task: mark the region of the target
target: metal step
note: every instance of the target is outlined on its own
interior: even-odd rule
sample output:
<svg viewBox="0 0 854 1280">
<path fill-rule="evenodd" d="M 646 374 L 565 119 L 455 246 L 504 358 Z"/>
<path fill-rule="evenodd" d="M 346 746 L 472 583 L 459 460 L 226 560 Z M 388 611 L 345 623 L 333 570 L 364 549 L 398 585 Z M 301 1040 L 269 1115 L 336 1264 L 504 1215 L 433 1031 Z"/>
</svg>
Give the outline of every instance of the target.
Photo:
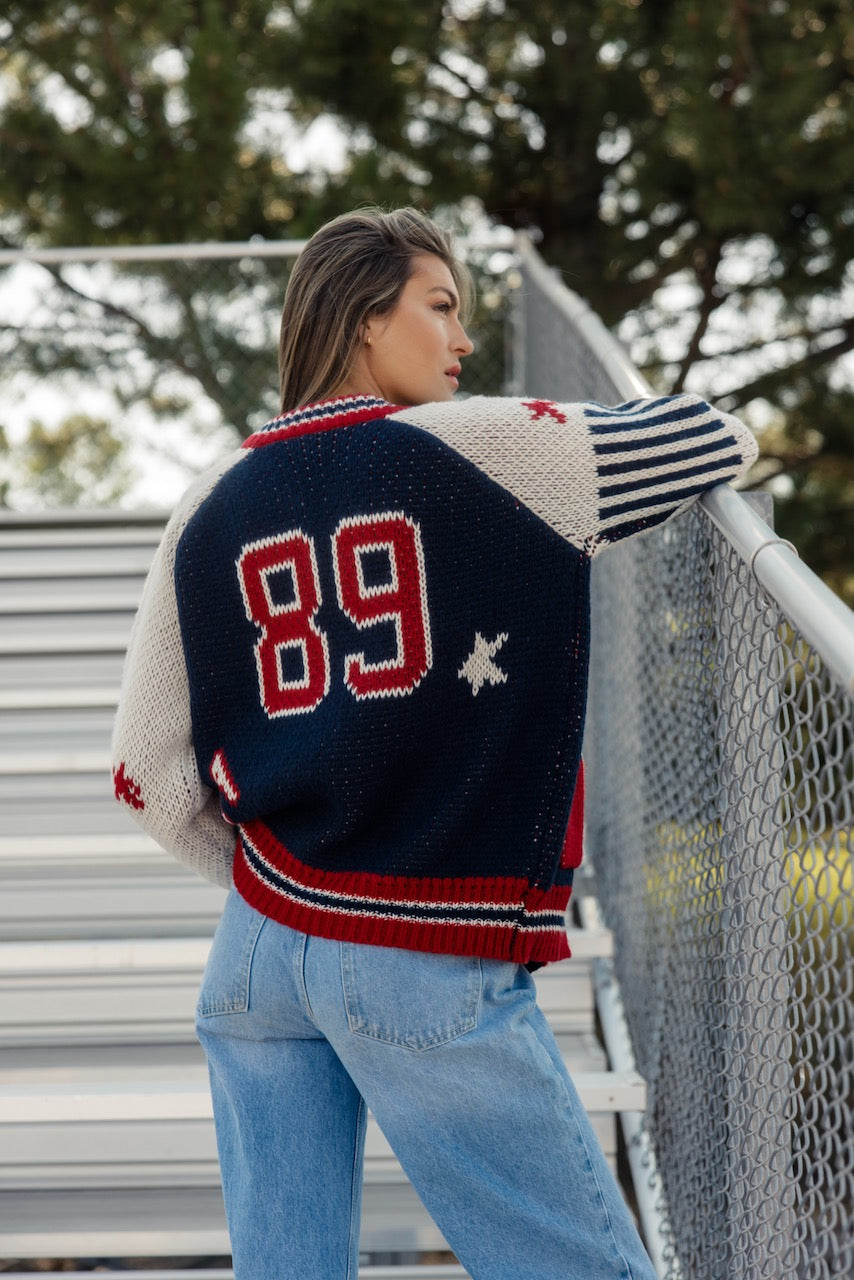
<svg viewBox="0 0 854 1280">
<path fill-rule="evenodd" d="M 80 692 L 80 705 L 86 705 L 88 690 L 99 691 L 109 688 L 112 701 L 117 701 L 124 660 L 124 650 L 110 653 L 90 652 L 31 653 L 27 651 L 22 652 L 0 653 L 0 707 L 51 706 L 54 696 L 63 698 L 68 703 L 74 693 Z"/>
<path fill-rule="evenodd" d="M 0 1258 L 228 1255 L 228 1243 L 220 1195 L 210 1101 L 202 1052 L 192 1036 L 191 1011 L 209 941 L 200 938 L 12 944 L 0 947 L 0 1179 Z M 606 1071 L 603 1050 L 591 1033 L 589 965 L 612 949 L 610 934 L 603 929 L 571 931 L 577 959 L 537 971 L 538 994 L 608 1159 L 615 1162 L 615 1110 L 642 1108 L 646 1088 L 638 1075 Z M 366 1154 L 362 1249 L 372 1254 L 407 1254 L 448 1248 L 433 1222 L 425 1212 L 375 1123 L 370 1121 Z"/>
<path fill-rule="evenodd" d="M 0 935 L 7 939 L 24 941 L 46 939 L 141 939 L 187 935 L 212 934 L 222 909 L 225 891 L 191 873 L 160 851 L 153 850 L 150 855 L 117 857 L 113 869 L 103 863 L 93 866 L 84 862 L 75 866 L 70 860 L 25 868 L 0 864 Z M 67 829 L 78 838 L 87 839 L 87 826 L 72 807 L 67 816 Z M 118 818 L 126 817 L 115 807 Z M 4 968 L 0 957 L 0 976 Z"/>
<path fill-rule="evenodd" d="M 18 777 L 22 775 L 36 775 L 96 774 L 100 780 L 110 776 L 111 758 L 109 749 L 103 743 L 103 733 L 96 731 L 90 744 L 81 744 L 77 738 L 73 739 L 74 745 L 46 747 L 39 749 L 27 749 L 22 745 L 21 750 L 0 750 L 0 775 L 7 777 Z"/>
<path fill-rule="evenodd" d="M 56 1084 L 31 1077 L 29 1084 L 0 1086 L 0 1225 L 0 1258 L 77 1257 L 90 1255 L 151 1256 L 228 1253 L 228 1243 L 221 1203 L 209 1091 L 195 1064 L 172 1080 L 132 1080 Z M 447 1245 L 418 1200 L 380 1130 L 370 1118 L 366 1146 L 362 1249 L 370 1252 L 447 1249 Z M 608 1158 L 613 1162 L 613 1110 L 642 1108 L 645 1090 L 640 1077 L 598 1071 L 574 1073 L 575 1082 Z"/>
<path fill-rule="evenodd" d="M 49 581 L 39 580 L 30 575 L 9 582 L 0 578 L 0 616 L 83 614 L 118 611 L 135 613 L 140 599 L 142 579 L 139 575 L 112 575 L 100 577 L 83 577 L 63 576 Z"/>
<path fill-rule="evenodd" d="M 58 1192 L 0 1192 L 0 1259 L 131 1258 L 228 1257 L 230 1248 L 219 1186 L 205 1188 L 115 1189 L 107 1195 L 102 1191 L 70 1190 Z M 366 1181 L 363 1191 L 360 1248 L 366 1254 L 447 1253 L 448 1246 L 409 1184 L 391 1185 Z M 390 1268 L 389 1277 L 400 1273 Z"/>
<path fill-rule="evenodd" d="M 0 835 L 0 874 L 9 869 L 16 870 L 56 866 L 66 864 L 83 868 L 95 865 L 115 867 L 116 863 L 134 859 L 142 861 L 156 858 L 159 862 L 167 857 L 155 842 L 136 825 L 130 822 L 125 833 L 90 833 L 85 836 L 65 833 L 47 836 L 30 833 L 15 835 Z M 174 865 L 174 859 L 168 858 L 168 862 Z"/>
<path fill-rule="evenodd" d="M 133 612 L 102 612 L 96 616 L 73 613 L 34 618 L 24 615 L 6 618 L 0 637 L 0 656 L 20 654 L 124 654 L 129 637 Z"/>
<path fill-rule="evenodd" d="M 140 1072 L 129 1073 L 127 1079 L 50 1082 L 35 1078 L 24 1084 L 3 1084 L 0 1070 L 0 1191 L 133 1187 L 142 1188 L 213 1185 L 219 1178 L 210 1096 L 204 1062 L 185 1064 L 183 1071 L 171 1063 L 169 1079 L 144 1078 Z M 646 1088 L 637 1073 L 575 1070 L 572 1078 L 596 1129 L 604 1132 L 614 1112 L 643 1109 Z M 371 1116 L 368 1123 L 365 1164 L 366 1180 L 393 1184 L 406 1179 L 388 1143 Z"/>
<path fill-rule="evenodd" d="M 4 758 L 11 754 L 40 754 L 56 752 L 58 742 L 71 741 L 79 748 L 108 750 L 115 711 L 111 705 L 88 705 L 79 703 L 75 705 L 25 709 L 0 708 L 0 757 Z"/>
<path fill-rule="evenodd" d="M 152 530 L 119 529 L 74 533 L 68 530 L 46 536 L 44 531 L 34 530 L 28 533 L 0 530 L 0 589 L 7 584 L 11 587 L 22 582 L 37 582 L 47 590 L 51 582 L 134 576 L 141 582 L 147 573 L 163 531 L 159 527 Z"/>
<path fill-rule="evenodd" d="M 175 1043 L 194 1039 L 193 1010 L 210 944 L 210 936 L 190 938 L 153 938 L 3 943 L 0 947 L 0 1044 L 3 1048 L 159 1041 Z M 556 1033 L 587 1030 L 592 1026 L 593 1004 L 590 965 L 595 958 L 612 954 L 612 938 L 605 929 L 596 931 L 568 930 L 573 958 L 535 972 L 539 1003 Z M 225 892 L 211 885 L 211 907 L 220 906 Z M 189 888 L 194 895 L 198 888 L 193 882 Z"/>
</svg>

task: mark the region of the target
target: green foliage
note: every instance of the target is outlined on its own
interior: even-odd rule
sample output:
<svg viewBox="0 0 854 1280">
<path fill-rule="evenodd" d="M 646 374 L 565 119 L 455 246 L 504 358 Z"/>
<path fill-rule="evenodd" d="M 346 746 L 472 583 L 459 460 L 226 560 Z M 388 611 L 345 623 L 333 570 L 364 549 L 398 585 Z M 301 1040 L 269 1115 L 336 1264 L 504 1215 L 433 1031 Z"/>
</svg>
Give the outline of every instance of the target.
<svg viewBox="0 0 854 1280">
<path fill-rule="evenodd" d="M 788 854 L 785 873 L 793 895 L 788 925 L 792 953 L 792 979 L 789 1023 L 793 1038 L 792 1061 L 796 1085 L 793 1166 L 797 1176 L 808 1178 L 819 1162 L 825 1164 L 838 1177 L 844 1177 L 845 1139 L 839 1112 L 833 1110 L 837 1094 L 844 1096 L 846 1078 L 850 1076 L 850 1052 L 847 1041 L 846 1008 L 850 1008 L 852 973 L 851 957 L 854 944 L 854 861 L 850 833 L 839 830 Z M 839 1143 L 828 1143 L 828 1130 L 836 1129 Z M 817 1117 L 829 1117 L 823 1126 L 817 1123 Z"/>
<path fill-rule="evenodd" d="M 810 963 L 823 966 L 828 960 L 827 944 L 821 952 L 816 949 L 834 939 L 831 962 L 844 970 L 854 939 L 854 851 L 848 831 L 835 829 L 812 836 L 795 821 L 784 834 L 785 851 L 780 879 L 783 893 L 768 898 L 767 909 L 784 913 L 795 949 L 792 954 L 803 963 L 802 951 Z M 724 833 L 719 818 L 687 827 L 671 821 L 661 823 L 652 834 L 652 844 L 644 863 L 644 898 L 650 918 L 664 922 L 670 918 L 676 931 L 684 929 L 687 912 L 698 931 L 719 935 L 728 879 L 733 873 L 724 855 Z"/>
<path fill-rule="evenodd" d="M 34 501 L 43 507 L 106 506 L 115 503 L 125 490 L 130 477 L 122 461 L 125 444 L 114 433 L 106 421 L 81 414 L 68 416 L 56 429 L 48 430 L 40 420 L 31 422 L 25 440 L 13 451 L 9 449 L 5 434 L 0 427 L 0 448 L 5 453 L 6 465 L 0 493 L 0 505 L 6 505 L 13 497 L 17 504 L 32 505 Z"/>
<path fill-rule="evenodd" d="M 10 483 L 10 469 L 11 453 L 7 434 L 4 427 L 0 424 L 0 508 L 5 507 L 8 503 Z"/>
<path fill-rule="evenodd" d="M 843 1123 L 832 1109 L 836 1089 L 843 1088 L 851 1058 L 847 1052 L 845 1016 L 851 993 L 854 934 L 854 863 L 850 832 L 838 829 L 809 832 L 795 821 L 785 833 L 781 867 L 775 860 L 751 886 L 737 885 L 738 873 L 727 862 L 720 823 L 683 827 L 671 821 L 655 828 L 644 864 L 644 899 L 647 916 L 670 965 L 688 963 L 688 954 L 702 965 L 712 1003 L 706 1028 L 710 1037 L 730 1018 L 738 1017 L 734 968 L 740 958 L 750 965 L 753 945 L 762 946 L 758 917 L 780 946 L 780 953 L 763 963 L 763 984 L 771 984 L 777 974 L 785 980 L 775 984 L 778 1000 L 784 992 L 786 1023 L 790 1037 L 791 1101 L 795 1140 L 792 1166 L 796 1177 L 807 1179 L 819 1164 L 840 1170 L 844 1163 L 844 1146 L 827 1143 L 828 1132 Z M 741 888 L 759 908 L 755 937 L 742 918 L 741 951 L 734 952 L 727 917 Z M 773 929 L 778 919 L 786 931 Z"/>
<path fill-rule="evenodd" d="M 849 832 L 836 831 L 824 843 L 810 842 L 804 848 L 789 854 L 786 861 L 786 877 L 792 889 L 791 934 L 800 949 L 809 949 L 815 964 L 842 965 L 854 942 L 854 850 Z M 819 942 L 824 945 L 822 957 L 815 954 L 815 947 Z"/>
<path fill-rule="evenodd" d="M 9 95 L 2 113 L 3 168 L 0 174 L 0 211 L 11 239 L 55 244 L 146 243 L 201 238 L 226 238 L 270 230 L 263 208 L 272 178 L 272 157 L 242 149 L 240 139 L 251 108 L 251 46 L 258 43 L 257 23 L 269 6 L 246 2 L 229 6 L 214 0 L 109 5 L 93 0 L 77 5 L 55 0 L 12 0 L 3 13 L 11 37 L 6 44 L 5 81 Z"/>
<path fill-rule="evenodd" d="M 778 414 L 762 435 L 762 467 L 766 476 L 784 476 L 788 488 L 779 506 L 778 531 L 796 546 L 803 561 L 819 572 L 832 589 L 854 607 L 854 395 L 854 391 L 803 377 L 796 389 L 796 399 L 788 415 Z"/>
</svg>

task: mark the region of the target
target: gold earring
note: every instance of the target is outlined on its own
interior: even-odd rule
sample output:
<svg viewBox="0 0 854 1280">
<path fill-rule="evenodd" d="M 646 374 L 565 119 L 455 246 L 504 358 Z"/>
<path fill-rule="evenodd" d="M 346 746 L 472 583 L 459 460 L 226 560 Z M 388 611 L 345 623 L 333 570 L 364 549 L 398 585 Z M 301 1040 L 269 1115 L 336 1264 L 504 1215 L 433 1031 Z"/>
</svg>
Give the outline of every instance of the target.
<svg viewBox="0 0 854 1280">
<path fill-rule="evenodd" d="M 365 345 L 370 347 L 372 342 L 370 334 L 367 334 L 365 340 Z"/>
</svg>

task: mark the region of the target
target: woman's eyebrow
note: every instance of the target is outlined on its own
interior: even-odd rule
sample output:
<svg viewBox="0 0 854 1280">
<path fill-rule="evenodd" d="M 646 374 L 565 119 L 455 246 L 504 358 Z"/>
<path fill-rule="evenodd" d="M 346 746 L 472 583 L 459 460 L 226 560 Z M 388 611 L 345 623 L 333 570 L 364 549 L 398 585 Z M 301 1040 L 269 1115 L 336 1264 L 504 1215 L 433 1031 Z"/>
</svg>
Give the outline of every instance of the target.
<svg viewBox="0 0 854 1280">
<path fill-rule="evenodd" d="M 446 294 L 454 307 L 459 307 L 459 300 L 454 292 L 445 286 L 433 286 L 428 291 L 428 295 L 438 291 Z"/>
</svg>

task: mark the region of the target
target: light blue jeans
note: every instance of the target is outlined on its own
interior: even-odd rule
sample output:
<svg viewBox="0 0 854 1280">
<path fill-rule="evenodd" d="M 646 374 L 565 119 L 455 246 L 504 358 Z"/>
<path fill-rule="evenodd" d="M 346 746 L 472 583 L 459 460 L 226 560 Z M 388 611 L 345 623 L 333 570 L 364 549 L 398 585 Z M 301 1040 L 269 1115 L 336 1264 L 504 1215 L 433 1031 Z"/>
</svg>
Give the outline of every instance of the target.
<svg viewBox="0 0 854 1280">
<path fill-rule="evenodd" d="M 370 1108 L 426 1207 L 473 1280 L 655 1280 L 655 1275 L 535 998 L 531 976 L 517 964 L 336 942 L 297 933 L 258 914 L 232 890 L 218 927 L 200 993 L 196 1028 L 208 1058 L 224 1193 L 237 1280 L 356 1280 L 366 1107 Z"/>
</svg>

